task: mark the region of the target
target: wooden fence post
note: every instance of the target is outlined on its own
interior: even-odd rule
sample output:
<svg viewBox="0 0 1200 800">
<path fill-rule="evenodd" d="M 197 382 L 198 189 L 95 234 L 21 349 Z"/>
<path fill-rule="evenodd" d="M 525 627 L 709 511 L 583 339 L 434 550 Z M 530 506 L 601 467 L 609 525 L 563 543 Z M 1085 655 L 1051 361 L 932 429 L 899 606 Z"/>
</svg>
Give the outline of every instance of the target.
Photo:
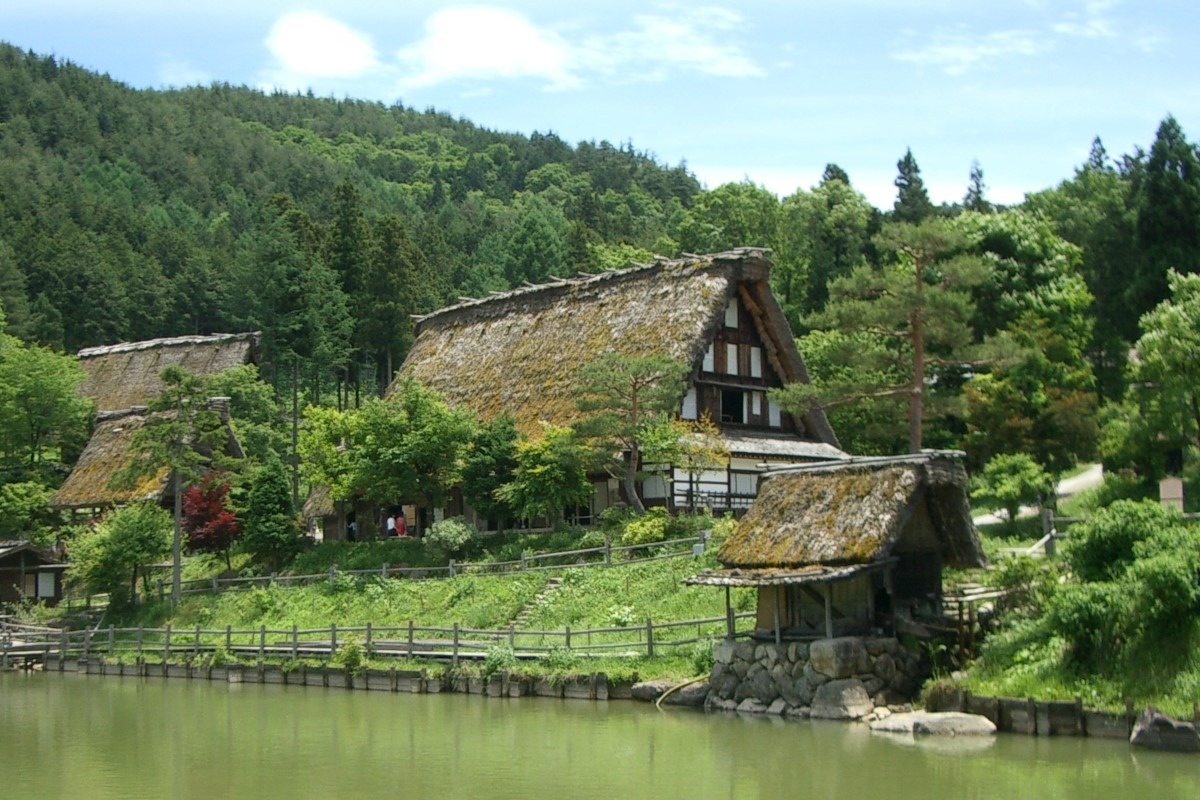
<svg viewBox="0 0 1200 800">
<path fill-rule="evenodd" d="M 455 622 L 453 625 L 453 640 L 452 665 L 455 669 L 458 667 L 459 657 L 459 623 Z"/>
<path fill-rule="evenodd" d="M 171 641 L 171 625 L 168 623 L 165 628 L 164 637 L 164 643 L 163 660 L 165 664 L 169 660 Z"/>
<path fill-rule="evenodd" d="M 565 648 L 569 651 L 571 648 L 571 629 L 568 624 L 565 628 Z"/>
<path fill-rule="evenodd" d="M 515 627 L 511 623 L 508 630 L 508 645 L 510 649 L 515 649 Z"/>
<path fill-rule="evenodd" d="M 262 663 L 264 657 L 265 651 L 266 630 L 265 625 L 260 625 L 259 645 L 258 656 L 260 664 Z"/>
<path fill-rule="evenodd" d="M 112 657 L 115 649 L 115 637 L 114 626 L 110 624 L 108 631 L 108 645 L 107 645 L 109 657 Z"/>
<path fill-rule="evenodd" d="M 371 621 L 367 621 L 365 635 L 365 646 L 366 654 L 369 659 L 372 655 L 372 625 Z"/>
<path fill-rule="evenodd" d="M 654 639 L 653 624 L 651 618 L 648 617 L 646 623 L 647 656 L 652 658 L 654 655 Z"/>
<path fill-rule="evenodd" d="M 298 659 L 298 627 L 294 622 L 292 632 L 292 659 L 294 660 Z"/>
<path fill-rule="evenodd" d="M 231 625 L 227 625 L 226 629 L 225 638 L 225 647 L 227 654 L 231 651 L 232 647 L 231 640 Z"/>
<path fill-rule="evenodd" d="M 605 540 L 604 549 L 605 565 L 611 565 L 612 561 L 612 553 L 611 534 L 606 533 Z"/>
<path fill-rule="evenodd" d="M 332 656 L 337 649 L 337 627 L 335 623 L 331 623 L 330 628 L 330 655 Z"/>
<path fill-rule="evenodd" d="M 385 579 L 388 577 L 388 572 L 390 564 L 387 562 L 383 562 L 381 569 L 381 577 Z"/>
<path fill-rule="evenodd" d="M 411 618 L 408 622 L 407 647 L 407 656 L 410 661 L 413 657 L 414 647 L 414 624 Z"/>
<path fill-rule="evenodd" d="M 451 578 L 455 577 L 455 559 L 450 559 L 448 563 L 448 567 L 449 575 Z"/>
<path fill-rule="evenodd" d="M 195 630 L 195 636 L 193 644 L 193 659 L 197 657 L 198 655 L 200 645 L 201 625 L 198 623 Z"/>
<path fill-rule="evenodd" d="M 212 578 L 211 584 L 212 588 L 212 592 L 215 594 L 219 593 L 218 584 L 218 580 L 215 574 Z"/>
<path fill-rule="evenodd" d="M 1041 513 L 1043 534 L 1046 539 L 1044 547 L 1044 553 L 1046 557 L 1051 557 L 1055 555 L 1056 548 L 1055 537 L 1054 510 L 1050 508 L 1043 508 Z"/>
<path fill-rule="evenodd" d="M 329 568 L 328 578 L 331 589 L 334 586 L 336 574 L 336 564 L 331 564 Z"/>
</svg>

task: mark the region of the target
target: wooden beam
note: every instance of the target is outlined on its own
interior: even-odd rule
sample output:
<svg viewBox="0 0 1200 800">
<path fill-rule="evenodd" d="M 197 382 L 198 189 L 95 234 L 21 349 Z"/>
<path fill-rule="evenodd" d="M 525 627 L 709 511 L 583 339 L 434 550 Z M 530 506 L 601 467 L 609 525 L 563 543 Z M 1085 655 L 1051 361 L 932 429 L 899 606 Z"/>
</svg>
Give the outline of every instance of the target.
<svg viewBox="0 0 1200 800">
<path fill-rule="evenodd" d="M 834 638 L 833 627 L 833 621 L 831 593 L 831 586 L 827 583 L 822 585 L 825 603 L 825 629 L 827 638 Z"/>
</svg>

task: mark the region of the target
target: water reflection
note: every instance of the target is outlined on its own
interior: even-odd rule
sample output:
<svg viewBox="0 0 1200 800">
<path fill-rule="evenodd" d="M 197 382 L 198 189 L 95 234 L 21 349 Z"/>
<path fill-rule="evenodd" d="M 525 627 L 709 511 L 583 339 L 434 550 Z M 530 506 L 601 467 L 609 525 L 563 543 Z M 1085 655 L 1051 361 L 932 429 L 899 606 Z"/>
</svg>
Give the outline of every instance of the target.
<svg viewBox="0 0 1200 800">
<path fill-rule="evenodd" d="M 870 734 L 863 725 L 689 712 L 627 702 L 597 703 L 526 698 L 503 700 L 447 695 L 402 695 L 307 688 L 49 674 L 0 674 L 0 753 L 4 753 L 4 797 L 27 798 L 303 798 L 574 798 L 876 798 L 907 800 L 937 798 L 1125 798 L 1153 790 L 1157 798 L 1200 797 L 1200 759 L 1166 754 L 1132 753 L 1120 742 L 1004 736 L 976 750 L 976 742 L 900 742 Z"/>
</svg>

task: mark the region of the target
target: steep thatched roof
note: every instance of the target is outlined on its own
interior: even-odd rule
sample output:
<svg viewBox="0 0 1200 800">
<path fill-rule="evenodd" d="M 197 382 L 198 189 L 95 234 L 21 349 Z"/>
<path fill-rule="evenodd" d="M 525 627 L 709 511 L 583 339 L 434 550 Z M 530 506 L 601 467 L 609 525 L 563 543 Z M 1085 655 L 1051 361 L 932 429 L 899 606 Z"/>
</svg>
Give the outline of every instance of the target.
<svg viewBox="0 0 1200 800">
<path fill-rule="evenodd" d="M 568 426 L 580 417 L 576 407 L 579 369 L 601 352 L 612 351 L 631 357 L 666 355 L 698 369 L 710 340 L 722 324 L 727 301 L 735 294 L 755 317 L 769 362 L 785 382 L 809 380 L 782 311 L 767 285 L 770 263 L 765 250 L 748 248 L 723 253 L 672 260 L 529 287 L 443 309 L 420 320 L 416 340 L 401 372 L 440 392 L 451 404 L 469 408 L 486 422 L 506 412 L 514 416 L 519 431 L 536 436 L 542 422 Z M 835 446 L 838 442 L 822 412 L 805 415 L 801 437 Z"/>
<path fill-rule="evenodd" d="M 326 485 L 313 485 L 302 509 L 303 518 L 307 520 L 328 517 L 334 515 L 336 510 L 331 489 Z"/>
<path fill-rule="evenodd" d="M 179 366 L 194 374 L 211 375 L 228 368 L 252 362 L 256 356 L 259 333 L 243 333 L 167 338 L 83 349 L 77 353 L 86 375 L 80 389 L 81 394 L 94 400 L 98 412 L 122 410 L 146 405 L 163 391 L 160 374 L 166 366 Z"/>
<path fill-rule="evenodd" d="M 918 508 L 924 503 L 944 562 L 954 566 L 982 566 L 985 562 L 977 532 L 971 520 L 966 491 L 967 475 L 957 458 L 949 454 L 932 453 L 900 458 L 852 460 L 809 468 L 780 471 L 763 479 L 757 499 L 721 548 L 717 557 L 726 567 L 747 570 L 871 564 L 889 559 Z"/>
<path fill-rule="evenodd" d="M 130 487 L 118 489 L 109 484 L 113 476 L 130 464 L 132 459 L 131 446 L 134 434 L 145 425 L 146 416 L 144 410 L 100 416 L 87 445 L 64 483 L 56 492 L 51 501 L 51 507 L 66 509 L 75 508 L 96 508 L 145 500 L 160 501 L 168 485 L 169 471 L 165 468 L 140 479 Z"/>
</svg>

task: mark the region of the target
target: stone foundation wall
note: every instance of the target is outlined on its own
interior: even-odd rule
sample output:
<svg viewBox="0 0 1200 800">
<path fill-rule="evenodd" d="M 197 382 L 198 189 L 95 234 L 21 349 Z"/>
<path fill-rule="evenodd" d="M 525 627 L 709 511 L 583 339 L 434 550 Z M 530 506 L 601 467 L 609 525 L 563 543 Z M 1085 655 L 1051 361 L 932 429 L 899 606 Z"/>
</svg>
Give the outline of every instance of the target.
<svg viewBox="0 0 1200 800">
<path fill-rule="evenodd" d="M 922 657 L 905 649 L 896 638 L 842 637 L 808 642 L 765 643 L 749 641 L 723 641 L 714 646 L 714 663 L 707 702 L 708 707 L 746 712 L 832 719 L 860 719 L 880 708 L 892 709 L 909 704 L 929 673 Z"/>
</svg>

